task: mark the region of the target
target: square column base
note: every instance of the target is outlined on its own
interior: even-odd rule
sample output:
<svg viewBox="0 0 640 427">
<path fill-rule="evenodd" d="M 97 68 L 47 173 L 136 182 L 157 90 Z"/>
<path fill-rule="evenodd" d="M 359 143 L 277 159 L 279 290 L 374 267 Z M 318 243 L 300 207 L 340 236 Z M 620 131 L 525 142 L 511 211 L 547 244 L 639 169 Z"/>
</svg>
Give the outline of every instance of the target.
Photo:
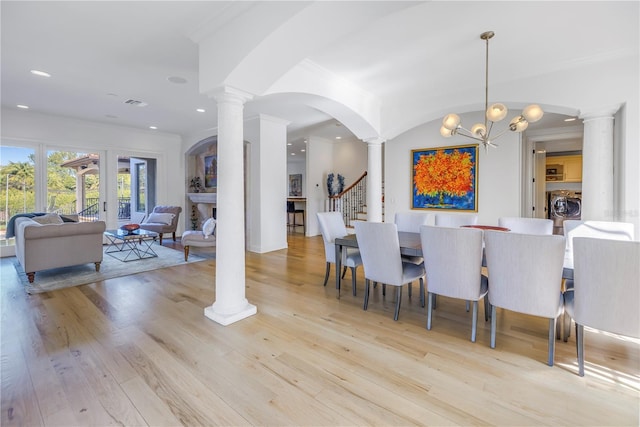
<svg viewBox="0 0 640 427">
<path fill-rule="evenodd" d="M 219 313 L 214 310 L 213 305 L 209 306 L 204 309 L 204 315 L 208 318 L 224 326 L 226 326 L 253 315 L 257 313 L 257 307 L 251 304 L 247 304 L 243 309 L 237 312 L 233 313 Z"/>
</svg>

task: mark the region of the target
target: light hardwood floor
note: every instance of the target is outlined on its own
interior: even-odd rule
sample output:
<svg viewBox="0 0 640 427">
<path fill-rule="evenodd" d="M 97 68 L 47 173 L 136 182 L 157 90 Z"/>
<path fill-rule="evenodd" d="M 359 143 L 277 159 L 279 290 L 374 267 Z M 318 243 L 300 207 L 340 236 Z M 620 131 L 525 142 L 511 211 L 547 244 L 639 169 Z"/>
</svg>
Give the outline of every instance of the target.
<svg viewBox="0 0 640 427">
<path fill-rule="evenodd" d="M 568 343 L 557 342 L 554 368 L 546 365 L 548 320 L 498 310 L 497 349 L 489 348 L 490 326 L 480 319 L 477 342 L 470 343 L 470 316 L 463 301 L 439 298 L 431 332 L 425 329 L 426 313 L 419 303 L 416 285 L 412 301 L 405 293 L 399 321 L 393 322 L 393 291 L 383 298 L 379 287 L 373 292 L 367 312 L 363 311 L 363 274 L 359 268 L 358 295 L 353 298 L 348 272 L 340 301 L 336 299 L 333 274 L 326 288 L 322 286 L 325 265 L 321 238 L 289 234 L 289 249 L 263 254 L 246 253 L 246 296 L 258 309 L 257 315 L 225 327 L 204 318 L 203 309 L 214 301 L 214 259 L 37 295 L 28 296 L 18 283 L 11 259 L 1 259 L 1 390 L 2 426 L 74 425 L 173 425 L 205 426 L 224 425 L 384 425 L 638 425 L 640 406 L 639 342 L 590 331 L 586 331 L 586 377 L 578 377 L 573 333 Z M 181 247 L 167 239 L 166 246 Z"/>
</svg>

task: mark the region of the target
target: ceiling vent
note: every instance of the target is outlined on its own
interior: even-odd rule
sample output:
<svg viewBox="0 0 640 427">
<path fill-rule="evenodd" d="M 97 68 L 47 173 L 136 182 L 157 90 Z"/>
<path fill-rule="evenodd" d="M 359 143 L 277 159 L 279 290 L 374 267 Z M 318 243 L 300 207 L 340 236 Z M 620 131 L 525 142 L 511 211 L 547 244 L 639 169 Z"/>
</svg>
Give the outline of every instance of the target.
<svg viewBox="0 0 640 427">
<path fill-rule="evenodd" d="M 138 100 L 130 99 L 129 99 L 124 102 L 124 103 L 130 105 L 140 107 L 144 107 L 148 105 L 147 103 Z"/>
</svg>

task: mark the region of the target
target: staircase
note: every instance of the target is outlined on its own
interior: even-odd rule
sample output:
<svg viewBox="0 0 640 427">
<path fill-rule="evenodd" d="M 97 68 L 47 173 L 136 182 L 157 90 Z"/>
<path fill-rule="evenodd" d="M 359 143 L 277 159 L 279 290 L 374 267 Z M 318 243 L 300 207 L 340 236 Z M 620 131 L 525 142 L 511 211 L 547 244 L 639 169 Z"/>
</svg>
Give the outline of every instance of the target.
<svg viewBox="0 0 640 427">
<path fill-rule="evenodd" d="M 336 195 L 329 197 L 329 211 L 337 211 L 342 212 L 344 221 L 348 231 L 352 233 L 354 228 L 354 224 L 359 221 L 367 221 L 366 188 L 366 180 L 367 172 L 365 171 L 354 183 L 342 192 Z M 384 211 L 384 182 L 383 184 L 383 213 Z"/>
</svg>

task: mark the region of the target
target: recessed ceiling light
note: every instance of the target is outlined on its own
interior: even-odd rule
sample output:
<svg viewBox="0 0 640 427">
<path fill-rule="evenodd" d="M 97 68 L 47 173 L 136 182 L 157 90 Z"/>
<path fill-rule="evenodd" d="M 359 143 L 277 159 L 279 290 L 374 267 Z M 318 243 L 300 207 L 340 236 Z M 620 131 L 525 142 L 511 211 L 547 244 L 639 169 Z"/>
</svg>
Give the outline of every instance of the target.
<svg viewBox="0 0 640 427">
<path fill-rule="evenodd" d="M 31 73 L 38 76 L 45 77 L 50 77 L 52 76 L 48 73 L 43 71 L 35 70 L 30 70 Z"/>
<path fill-rule="evenodd" d="M 153 130 L 157 130 L 157 127 L 155 126 L 149 126 L 149 128 Z"/>
<path fill-rule="evenodd" d="M 301 149 L 301 152 L 305 152 L 306 150 L 305 149 Z"/>
<path fill-rule="evenodd" d="M 295 153 L 291 153 L 292 157 L 293 156 L 297 155 Z"/>
<path fill-rule="evenodd" d="M 18 103 L 17 108 L 25 109 L 29 109 L 29 106 L 20 104 L 19 105 Z"/>
<path fill-rule="evenodd" d="M 292 146 L 292 143 L 287 143 L 287 146 Z"/>
<path fill-rule="evenodd" d="M 201 108 L 199 108 L 195 110 L 198 111 L 196 112 L 202 113 L 206 112 L 206 110 Z"/>
<path fill-rule="evenodd" d="M 339 140 L 341 139 L 341 136 L 335 136 L 337 137 L 334 139 Z"/>
<path fill-rule="evenodd" d="M 167 78 L 168 81 L 177 84 L 183 84 L 187 83 L 187 79 L 184 78 L 179 76 L 171 76 Z"/>
<path fill-rule="evenodd" d="M 571 118 L 564 119 L 565 122 L 575 121 L 576 119 L 575 117 L 571 117 Z"/>
</svg>

